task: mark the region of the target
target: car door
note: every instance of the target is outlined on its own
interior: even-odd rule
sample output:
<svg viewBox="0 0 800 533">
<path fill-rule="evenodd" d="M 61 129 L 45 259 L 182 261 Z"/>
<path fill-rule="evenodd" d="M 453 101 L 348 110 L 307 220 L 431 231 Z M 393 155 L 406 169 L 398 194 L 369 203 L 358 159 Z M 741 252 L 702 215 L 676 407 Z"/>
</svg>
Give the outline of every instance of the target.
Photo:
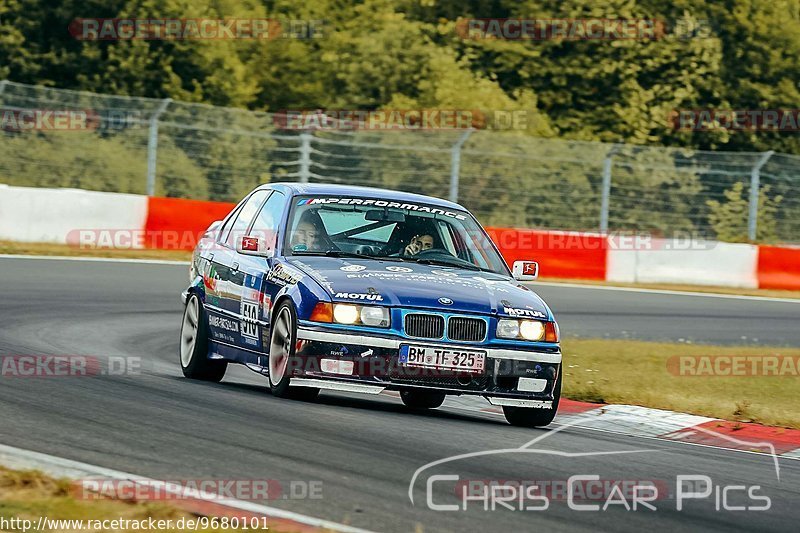
<svg viewBox="0 0 800 533">
<path fill-rule="evenodd" d="M 219 234 L 217 245 L 207 265 L 207 272 L 203 273 L 206 289 L 206 309 L 208 316 L 210 339 L 216 344 L 214 351 L 227 358 L 244 362 L 250 358 L 242 349 L 247 349 L 247 345 L 243 340 L 243 333 L 249 333 L 250 329 L 243 332 L 241 314 L 241 293 L 244 282 L 244 275 L 240 268 L 240 260 L 235 248 L 236 238 L 245 234 L 253 219 L 271 191 L 263 189 L 254 192 L 242 203 L 240 208 L 228 219 Z"/>
<path fill-rule="evenodd" d="M 272 299 L 276 291 L 271 291 L 265 277 L 275 258 L 236 253 L 236 260 L 238 266 L 237 275 L 233 278 L 235 282 L 241 285 L 238 291 L 239 297 L 238 308 L 241 327 L 240 346 L 246 350 L 258 352 L 255 358 L 250 357 L 249 361 L 261 366 L 267 366 L 266 356 L 262 360 L 261 355 L 268 351 L 270 314 Z M 272 191 L 268 199 L 263 203 L 247 231 L 247 235 L 257 237 L 265 241 L 268 249 L 275 251 L 277 242 L 279 226 L 286 207 L 286 196 L 279 191 Z"/>
</svg>

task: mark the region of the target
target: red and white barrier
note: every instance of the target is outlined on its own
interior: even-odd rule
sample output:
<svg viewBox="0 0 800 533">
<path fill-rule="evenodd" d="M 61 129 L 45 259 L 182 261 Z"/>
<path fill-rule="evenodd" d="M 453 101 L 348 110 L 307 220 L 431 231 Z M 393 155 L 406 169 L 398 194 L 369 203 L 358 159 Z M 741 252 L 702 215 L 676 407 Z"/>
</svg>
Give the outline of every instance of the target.
<svg viewBox="0 0 800 533">
<path fill-rule="evenodd" d="M 139 195 L 99 192 L 74 189 L 56 189 L 15 187 L 0 185 L 0 240 L 45 243 L 68 244 L 76 230 L 85 229 L 96 231 L 130 228 L 143 228 L 147 217 L 148 209 L 147 197 Z"/>
<path fill-rule="evenodd" d="M 635 283 L 659 283 L 800 290 L 800 248 L 699 241 L 657 239 L 644 236 L 626 236 L 576 232 L 502 228 L 487 228 L 508 264 L 520 259 L 539 261 L 541 277 L 598 280 Z M 191 250 L 199 237 L 212 221 L 223 219 L 235 204 L 170 198 L 149 198 L 144 196 L 79 190 L 12 187 L 0 185 L 0 240 L 65 244 L 80 246 L 109 246 L 125 248 L 153 248 Z"/>
<path fill-rule="evenodd" d="M 606 277 L 607 281 L 634 283 L 661 283 L 758 288 L 757 265 L 758 247 L 753 245 L 705 241 L 694 241 L 689 249 L 683 249 L 673 245 L 674 241 L 662 239 L 653 239 L 651 249 L 612 249 L 608 251 Z"/>
</svg>

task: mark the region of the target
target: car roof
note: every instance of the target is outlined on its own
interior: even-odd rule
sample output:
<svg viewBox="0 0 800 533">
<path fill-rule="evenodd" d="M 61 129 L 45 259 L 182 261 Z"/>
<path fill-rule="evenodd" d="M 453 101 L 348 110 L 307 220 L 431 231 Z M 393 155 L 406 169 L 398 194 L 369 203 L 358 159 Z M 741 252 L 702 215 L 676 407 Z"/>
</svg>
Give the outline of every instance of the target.
<svg viewBox="0 0 800 533">
<path fill-rule="evenodd" d="M 283 182 L 268 184 L 264 187 L 280 189 L 293 196 L 298 195 L 311 195 L 371 198 L 404 202 L 423 203 L 445 208 L 465 210 L 461 205 L 445 200 L 429 196 L 386 189 L 336 184 Z"/>
</svg>

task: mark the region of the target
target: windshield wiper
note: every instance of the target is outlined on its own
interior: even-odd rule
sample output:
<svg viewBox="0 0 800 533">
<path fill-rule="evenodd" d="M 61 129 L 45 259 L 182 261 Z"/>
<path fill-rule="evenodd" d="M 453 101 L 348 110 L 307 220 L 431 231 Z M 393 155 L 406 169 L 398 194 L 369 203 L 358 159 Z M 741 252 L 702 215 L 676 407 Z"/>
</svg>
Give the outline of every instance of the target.
<svg viewBox="0 0 800 533">
<path fill-rule="evenodd" d="M 428 265 L 447 266 L 466 269 L 471 270 L 479 271 L 484 270 L 479 267 L 471 263 L 467 262 L 457 262 L 445 260 L 437 259 L 422 258 L 416 259 L 411 257 L 410 260 L 418 263 Z"/>
<path fill-rule="evenodd" d="M 324 251 L 293 251 L 291 255 L 311 255 L 316 256 L 339 257 L 366 258 L 371 258 L 372 256 L 337 250 L 328 250 Z"/>
<path fill-rule="evenodd" d="M 324 251 L 295 251 L 291 254 L 296 256 L 300 255 L 309 256 L 323 256 L 341 258 L 351 258 L 370 259 L 382 261 L 398 261 L 398 258 L 378 256 L 357 253 L 338 250 L 328 250 Z"/>
</svg>

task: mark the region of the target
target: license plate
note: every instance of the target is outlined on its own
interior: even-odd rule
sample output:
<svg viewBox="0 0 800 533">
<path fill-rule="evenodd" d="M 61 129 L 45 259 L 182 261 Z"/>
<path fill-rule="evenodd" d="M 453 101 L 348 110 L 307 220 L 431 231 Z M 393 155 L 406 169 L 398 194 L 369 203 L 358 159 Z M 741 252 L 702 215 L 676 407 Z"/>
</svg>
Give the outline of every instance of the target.
<svg viewBox="0 0 800 533">
<path fill-rule="evenodd" d="M 400 345 L 399 364 L 406 366 L 423 367 L 466 371 L 474 373 L 483 372 L 485 367 L 486 352 L 482 351 L 453 348 L 407 345 Z"/>
</svg>

